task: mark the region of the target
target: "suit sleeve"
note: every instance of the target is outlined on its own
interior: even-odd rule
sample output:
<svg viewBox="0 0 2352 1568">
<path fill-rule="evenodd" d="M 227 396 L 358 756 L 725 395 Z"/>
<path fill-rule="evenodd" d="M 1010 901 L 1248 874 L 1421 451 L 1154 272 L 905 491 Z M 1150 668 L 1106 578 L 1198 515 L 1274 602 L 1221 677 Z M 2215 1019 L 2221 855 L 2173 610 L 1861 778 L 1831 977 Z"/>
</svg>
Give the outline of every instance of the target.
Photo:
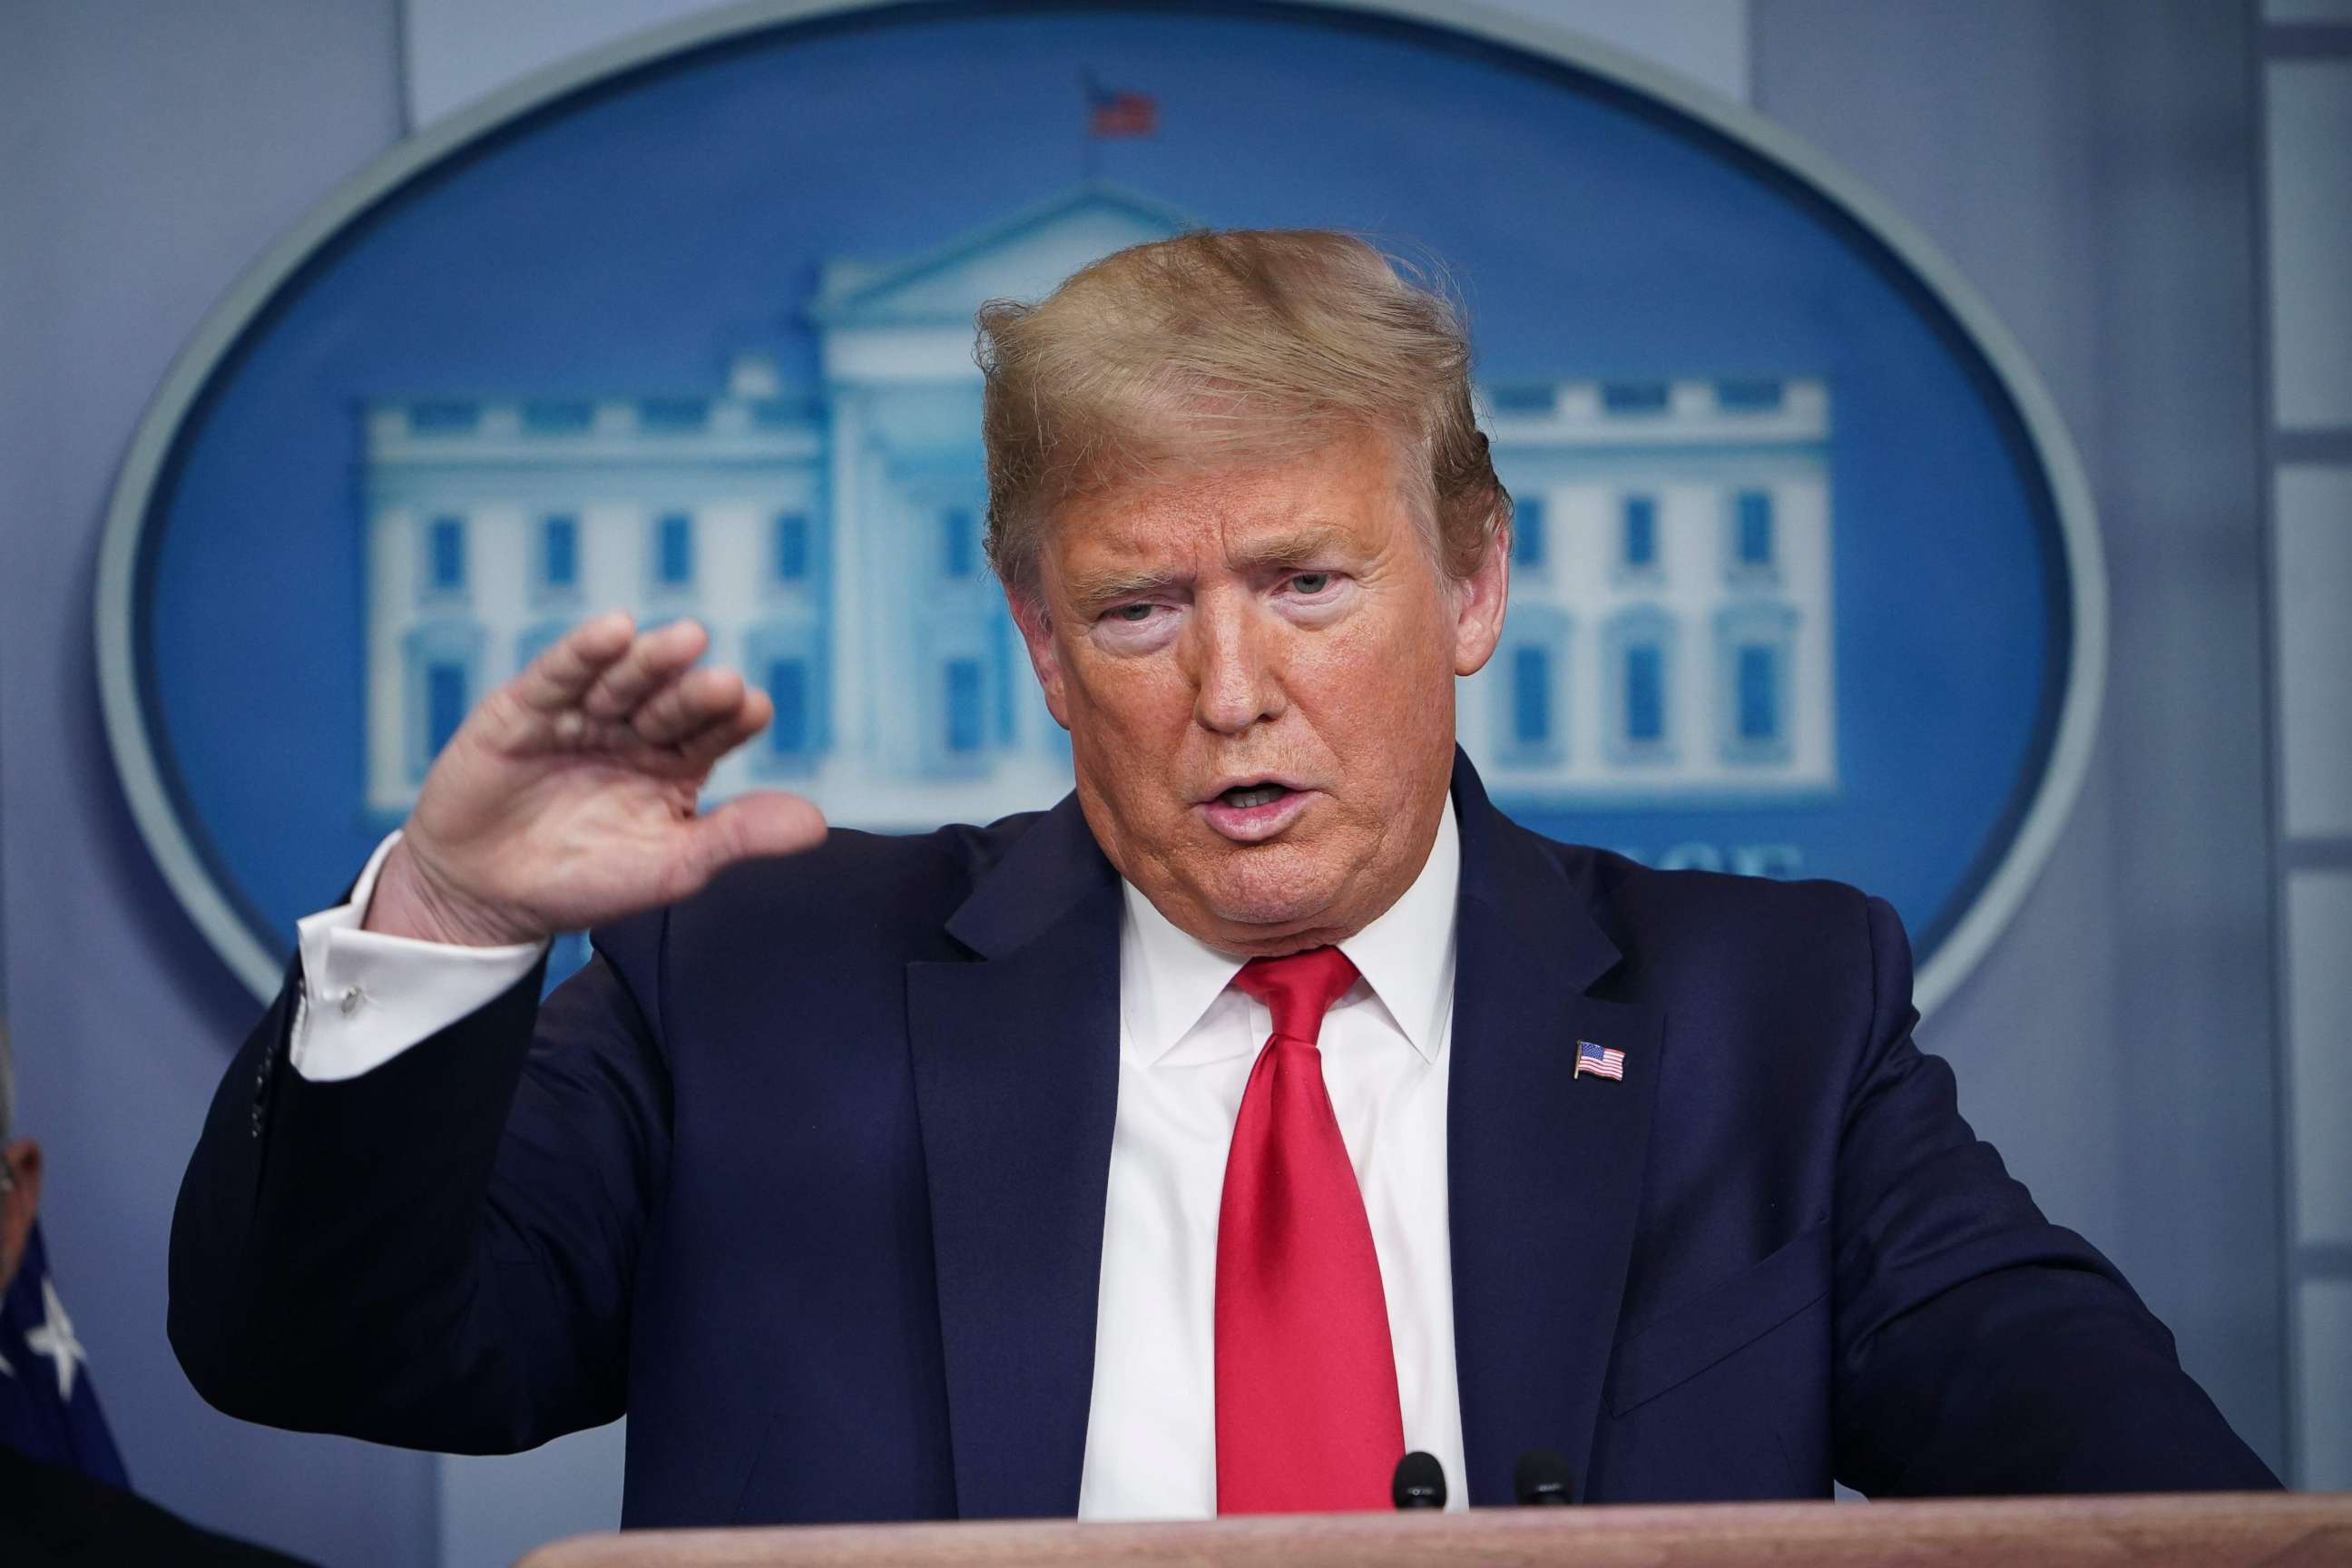
<svg viewBox="0 0 2352 1568">
<path fill-rule="evenodd" d="M 171 1239 L 169 1336 L 199 1393 L 227 1414 L 273 1425 L 454 1452 L 512 1452 L 617 1416 L 625 1410 L 629 1310 L 636 1257 L 667 1163 L 669 1083 L 652 1011 L 614 962 L 605 932 L 597 956 L 541 1006 L 541 964 L 480 1008 L 366 1073 L 333 1082 L 303 1078 L 286 1060 L 299 970 L 229 1067 L 179 1193 Z M 659 916 L 622 927 L 618 942 L 658 973 Z"/>
<path fill-rule="evenodd" d="M 1910 952 L 1897 916 L 1883 900 L 1867 900 L 1866 923 L 1873 973 L 1867 1027 L 1847 1100 L 1835 1184 L 1836 1470 L 1840 1480 L 1871 1496 L 2246 1489 L 2280 1484 L 2179 1364 L 2172 1338 L 2109 1261 L 2075 1233 L 2053 1225 L 1958 1113 L 1951 1069 L 1914 1047 Z"/>
</svg>

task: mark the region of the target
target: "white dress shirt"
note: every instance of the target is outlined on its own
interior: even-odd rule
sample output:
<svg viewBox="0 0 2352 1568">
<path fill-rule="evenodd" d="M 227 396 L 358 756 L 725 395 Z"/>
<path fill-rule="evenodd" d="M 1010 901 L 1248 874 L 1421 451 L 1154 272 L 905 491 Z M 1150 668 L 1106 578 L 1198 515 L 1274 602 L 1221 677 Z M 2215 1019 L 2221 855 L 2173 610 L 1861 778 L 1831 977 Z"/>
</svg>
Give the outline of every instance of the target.
<svg viewBox="0 0 2352 1568">
<path fill-rule="evenodd" d="M 1121 1037 L 1117 1112 L 1108 1175 L 1092 1399 L 1079 1507 L 1083 1519 L 1199 1518 L 1215 1513 L 1214 1292 L 1218 1225 L 1226 1157 L 1248 1077 L 1273 1028 L 1269 1008 L 1230 984 L 1243 963 L 1176 929 L 1132 884 L 1126 886 L 1120 968 Z M 1406 1447 L 1433 1453 L 1449 1479 L 1449 1507 L 1466 1507 L 1454 1335 L 1447 1194 L 1446 1104 L 1460 847 L 1449 799 L 1432 852 L 1416 881 L 1383 915 L 1339 945 L 1362 976 L 1326 1015 L 1318 1042 L 1327 1089 L 1365 1202 L 1386 1299 Z"/>
<path fill-rule="evenodd" d="M 1121 931 L 1119 1075 L 1108 1185 L 1093 1384 L 1078 1514 L 1088 1519 L 1199 1518 L 1215 1513 L 1213 1312 L 1217 1232 L 1226 1153 L 1250 1071 L 1272 1028 L 1268 1008 L 1229 984 L 1243 963 L 1176 929 L 1135 887 L 1126 884 Z M 1446 1114 L 1460 844 L 1449 799 L 1430 857 L 1413 884 L 1381 917 L 1339 945 L 1361 975 L 1325 1017 L 1319 1040 L 1326 1086 L 1365 1202 L 1386 1298 L 1406 1447 L 1433 1454 L 1449 1479 L 1449 1509 L 1466 1507 L 1451 1287 Z M 393 836 L 372 858 L 349 902 L 299 922 L 306 984 L 289 1047 L 292 1066 L 309 1079 L 342 1079 L 364 1073 L 489 1001 L 530 971 L 541 944 L 487 949 L 448 947 L 363 931 L 360 925 Z"/>
</svg>

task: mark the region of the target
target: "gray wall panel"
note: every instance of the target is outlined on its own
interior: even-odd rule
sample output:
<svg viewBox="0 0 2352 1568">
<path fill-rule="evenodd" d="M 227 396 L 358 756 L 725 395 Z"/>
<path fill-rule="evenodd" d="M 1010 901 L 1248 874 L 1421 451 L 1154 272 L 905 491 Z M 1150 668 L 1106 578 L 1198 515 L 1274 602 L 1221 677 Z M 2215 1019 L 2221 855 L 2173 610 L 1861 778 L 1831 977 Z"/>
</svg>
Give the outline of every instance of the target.
<svg viewBox="0 0 2352 1568">
<path fill-rule="evenodd" d="M 2084 456 L 2102 514 L 2112 592 L 2111 676 L 2101 736 L 2080 805 L 2035 889 L 1981 968 L 1927 1029 L 1924 1043 L 1954 1060 L 1966 1110 L 2052 1213 L 2108 1250 L 2179 1335 L 2185 1362 L 2266 1459 L 2284 1465 L 2283 1341 L 2265 767 L 2250 15 L 2233 4 L 1977 0 L 1967 5 L 1888 6 L 1873 0 L 1755 0 L 1751 56 L 1756 107 L 1807 136 L 1890 199 L 1945 250 L 2007 321 L 2046 378 Z"/>
</svg>

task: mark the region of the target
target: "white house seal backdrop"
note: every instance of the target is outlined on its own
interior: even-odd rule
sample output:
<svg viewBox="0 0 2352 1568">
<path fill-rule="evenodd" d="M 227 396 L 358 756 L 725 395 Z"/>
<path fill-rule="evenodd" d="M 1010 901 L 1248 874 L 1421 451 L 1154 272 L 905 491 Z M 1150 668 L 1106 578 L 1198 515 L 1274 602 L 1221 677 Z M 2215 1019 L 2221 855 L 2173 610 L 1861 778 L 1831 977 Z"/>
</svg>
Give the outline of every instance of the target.
<svg viewBox="0 0 2352 1568">
<path fill-rule="evenodd" d="M 2104 613 L 2095 531 L 2071 455 L 2033 376 L 1969 290 L 1867 195 L 1738 107 L 1522 24 L 1405 5 L 757 5 L 603 56 L 444 123 L 362 175 L 258 266 L 173 373 L 123 472 L 102 565 L 99 624 L 110 732 L 140 825 L 190 913 L 257 993 L 272 990 L 298 917 L 327 901 L 393 823 L 467 707 L 580 616 L 618 605 L 651 620 L 692 615 L 777 705 L 773 729 L 714 778 L 714 794 L 777 783 L 812 795 L 836 823 L 897 832 L 1045 806 L 1069 787 L 1067 742 L 1045 712 L 986 563 L 971 313 L 988 297 L 1036 297 L 1095 256 L 1201 224 L 1340 226 L 1444 272 L 1474 316 L 1485 426 L 1519 510 L 1509 624 L 1493 663 L 1462 689 L 1461 735 L 1501 804 L 1541 830 L 1668 865 L 1852 880 L 1895 900 L 1925 960 L 1924 1001 L 1946 994 L 2021 894 L 2068 804 L 2095 719 Z"/>
</svg>

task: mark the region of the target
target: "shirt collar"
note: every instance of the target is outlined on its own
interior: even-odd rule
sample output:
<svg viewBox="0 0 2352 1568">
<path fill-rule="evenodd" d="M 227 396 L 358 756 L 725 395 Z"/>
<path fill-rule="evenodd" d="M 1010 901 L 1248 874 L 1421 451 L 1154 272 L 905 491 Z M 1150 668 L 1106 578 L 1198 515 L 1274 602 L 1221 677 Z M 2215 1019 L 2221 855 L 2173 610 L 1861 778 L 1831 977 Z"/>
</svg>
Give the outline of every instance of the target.
<svg viewBox="0 0 2352 1568">
<path fill-rule="evenodd" d="M 1435 1062 L 1450 1006 L 1454 964 L 1454 931 L 1460 862 L 1458 830 L 1450 795 L 1445 799 L 1438 831 L 1421 874 L 1390 909 L 1339 946 L 1355 965 L 1416 1051 L 1426 1060 Z"/>
<path fill-rule="evenodd" d="M 1454 965 L 1454 916 L 1460 866 L 1458 828 L 1449 794 L 1430 854 L 1416 879 L 1389 910 L 1339 945 L 1420 1056 L 1434 1063 L 1440 1049 Z M 1133 883 L 1122 881 L 1121 1010 L 1129 1042 L 1144 1061 L 1157 1062 L 1176 1047 L 1225 992 L 1244 960 L 1219 951 L 1173 925 Z"/>
</svg>

